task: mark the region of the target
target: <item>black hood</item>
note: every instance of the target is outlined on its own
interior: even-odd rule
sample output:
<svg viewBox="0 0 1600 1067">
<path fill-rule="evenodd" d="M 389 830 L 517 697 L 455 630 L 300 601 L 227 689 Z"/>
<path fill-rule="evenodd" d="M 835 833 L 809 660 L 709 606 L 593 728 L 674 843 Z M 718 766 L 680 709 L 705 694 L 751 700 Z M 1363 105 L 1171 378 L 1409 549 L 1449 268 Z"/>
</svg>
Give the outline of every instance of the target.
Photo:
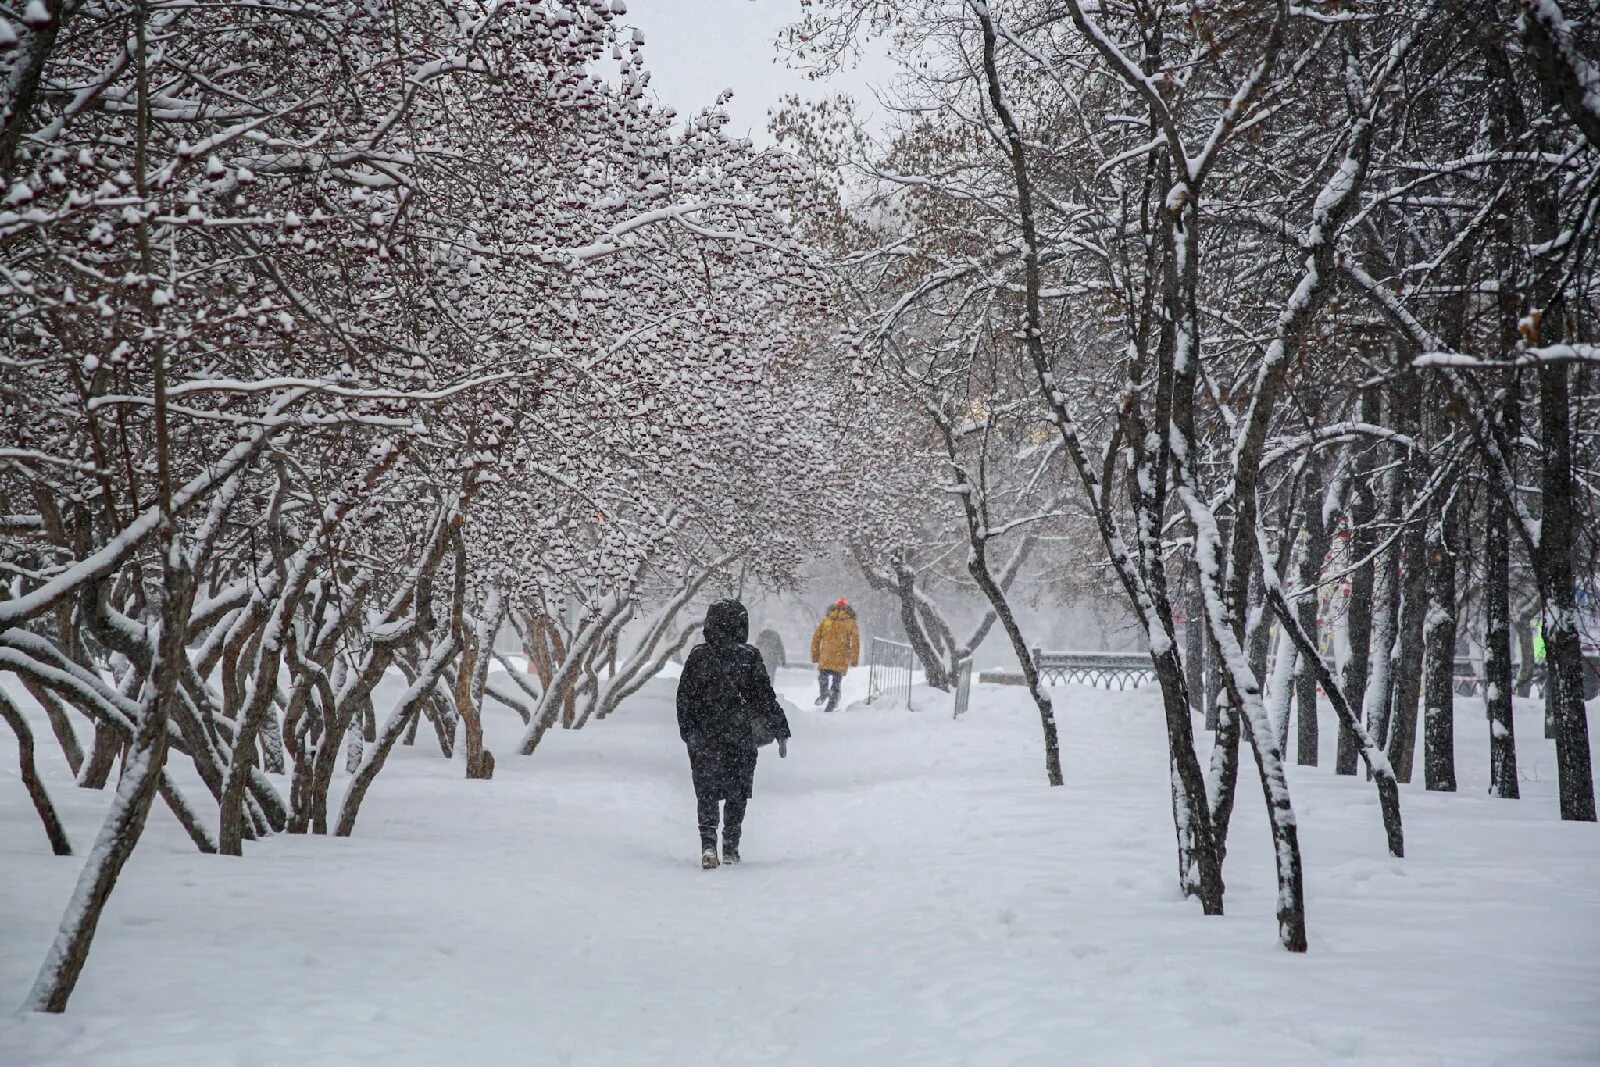
<svg viewBox="0 0 1600 1067">
<path fill-rule="evenodd" d="M 713 644 L 744 644 L 748 637 L 748 614 L 743 604 L 734 599 L 724 599 L 713 603 L 708 609 L 704 625 L 704 631 L 707 642 Z"/>
</svg>

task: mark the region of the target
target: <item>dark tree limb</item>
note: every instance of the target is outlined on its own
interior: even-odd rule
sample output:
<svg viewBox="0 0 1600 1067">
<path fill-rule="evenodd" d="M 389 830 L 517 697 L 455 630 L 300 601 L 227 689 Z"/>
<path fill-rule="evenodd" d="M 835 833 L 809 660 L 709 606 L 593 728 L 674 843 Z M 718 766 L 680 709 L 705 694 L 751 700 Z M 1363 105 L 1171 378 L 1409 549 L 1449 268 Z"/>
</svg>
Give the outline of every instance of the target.
<svg viewBox="0 0 1600 1067">
<path fill-rule="evenodd" d="M 1404 843 L 1398 795 L 1398 784 L 1386 759 L 1354 714 L 1341 688 L 1318 653 L 1314 642 L 1301 628 L 1293 610 L 1286 600 L 1280 586 L 1269 580 L 1266 592 L 1273 610 L 1307 662 L 1313 666 L 1340 722 L 1351 733 L 1358 753 L 1376 784 L 1390 854 L 1398 858 L 1404 857 Z"/>
<path fill-rule="evenodd" d="M 21 779 L 43 824 L 55 855 L 72 855 L 72 849 L 68 837 L 43 783 L 38 774 L 34 759 L 34 739 L 29 725 L 20 712 L 0 689 L 0 714 L 11 727 L 17 738 Z"/>
</svg>

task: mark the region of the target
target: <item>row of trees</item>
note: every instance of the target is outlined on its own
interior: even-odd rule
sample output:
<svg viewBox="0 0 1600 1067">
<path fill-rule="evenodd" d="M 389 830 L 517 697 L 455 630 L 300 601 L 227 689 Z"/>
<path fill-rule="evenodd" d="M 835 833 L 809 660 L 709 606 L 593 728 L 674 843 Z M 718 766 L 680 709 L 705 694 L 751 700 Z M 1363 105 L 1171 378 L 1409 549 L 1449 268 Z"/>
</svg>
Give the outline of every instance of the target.
<svg viewBox="0 0 1600 1067">
<path fill-rule="evenodd" d="M 802 555 L 796 516 L 836 478 L 825 386 L 806 359 L 820 277 L 794 239 L 814 186 L 792 157 L 725 137 L 717 109 L 683 120 L 647 99 L 642 47 L 613 0 L 516 0 L 448 5 L 308 3 L 265 7 L 177 0 L 40 0 L 0 24 L 0 356 L 0 712 L 18 736 L 25 781 L 57 853 L 72 849 L 32 760 L 35 739 L 14 695 L 24 691 L 40 706 L 79 784 L 116 793 L 27 1006 L 62 1011 L 81 971 L 104 903 L 158 796 L 202 852 L 240 855 L 246 843 L 276 832 L 349 834 L 388 755 L 427 722 L 448 756 L 460 738 L 468 778 L 494 773 L 481 726 L 486 697 L 521 715 L 524 755 L 554 726 L 606 715 L 691 635 L 679 613 L 710 584 L 751 569 L 781 580 Z M 536 669 L 490 674 L 498 633 L 520 634 Z M 392 706 L 372 696 L 397 671 L 408 683 Z"/>
<path fill-rule="evenodd" d="M 1453 788 L 1451 665 L 1463 639 L 1486 649 L 1495 791 L 1516 793 L 1511 621 L 1539 606 L 1564 818 L 1595 818 L 1575 589 L 1595 574 L 1596 298 L 1600 155 L 1593 25 L 1542 0 L 1395 5 L 1239 0 L 1214 8 L 1084 4 L 1081 0 L 818 0 L 794 38 L 802 59 L 837 63 L 864 32 L 891 32 L 906 57 L 900 118 L 869 139 L 841 107 L 786 111 L 777 124 L 793 155 L 726 138 L 715 108 L 682 121 L 647 100 L 643 49 L 611 0 L 249 8 L 184 0 L 39 0 L 11 20 L 0 61 L 0 712 L 18 736 L 25 781 L 56 851 L 72 848 L 31 760 L 36 738 L 13 693 L 36 701 L 79 784 L 116 793 L 28 1005 L 61 1011 L 81 970 L 103 905 L 158 796 L 202 851 L 231 855 L 272 832 L 349 834 L 388 755 L 426 726 L 474 779 L 494 773 L 481 722 L 488 702 L 519 715 L 527 755 L 554 729 L 605 717 L 693 636 L 684 610 L 723 581 L 785 580 L 816 540 L 816 514 L 865 513 L 847 547 L 870 584 L 892 595 L 931 682 L 946 685 L 987 636 L 1001 633 L 1018 655 L 1041 720 L 1048 780 L 1064 781 L 1055 716 L 1013 605 L 1023 589 L 1116 591 L 1148 640 L 1167 725 L 1179 885 L 1220 914 L 1229 823 L 1246 744 L 1271 818 L 1282 943 L 1307 943 L 1297 831 L 1284 765 L 1292 724 L 1302 762 L 1315 760 L 1318 689 L 1341 721 L 1337 771 L 1372 775 L 1390 853 L 1404 854 L 1397 785 L 1411 777 L 1419 738 L 1429 787 Z M 980 594 L 987 611 L 964 631 L 929 596 L 941 584 Z M 504 631 L 517 633 L 533 668 L 490 673 Z M 1193 713 L 1204 709 L 1217 735 L 1207 767 L 1196 753 Z M 396 674 L 406 686 L 392 704 L 373 693 Z M 1318 605 L 1348 585 L 1342 621 Z"/>
<path fill-rule="evenodd" d="M 1379 794 L 1389 851 L 1404 854 L 1397 785 L 1412 778 L 1419 736 L 1428 787 L 1454 789 L 1452 675 L 1458 645 L 1484 648 L 1495 793 L 1516 795 L 1511 618 L 1529 601 L 1541 614 L 1564 819 L 1595 819 L 1577 594 L 1597 573 L 1594 473 L 1600 464 L 1597 227 L 1600 223 L 1599 18 L 1535 0 L 1410 5 L 1247 0 L 1197 7 L 1054 0 L 820 1 L 794 38 L 797 59 L 824 67 L 844 60 L 865 34 L 889 34 L 905 58 L 887 133 L 868 136 L 843 105 L 786 110 L 779 129 L 834 182 L 835 210 L 817 218 L 814 239 L 836 249 L 848 317 L 840 358 L 871 367 L 923 446 L 922 484 L 954 495 L 966 567 L 1007 628 L 1042 716 L 1050 780 L 1061 781 L 1053 712 L 1007 607 L 1008 575 L 1037 542 L 1085 524 L 1148 643 L 1166 710 L 1180 885 L 1213 914 L 1223 908 L 1222 872 L 1243 744 L 1252 755 L 1273 831 L 1281 940 L 1293 952 L 1306 948 L 1300 849 L 1284 764 L 1293 711 L 1301 762 L 1316 762 L 1316 691 L 1323 690 L 1341 722 L 1337 771 L 1352 775 L 1363 761 Z M 1191 714 L 1205 708 L 1217 733 L 1207 768 L 1196 757 Z M 912 590 L 901 558 L 891 557 L 879 580 Z M 936 643 L 922 642 L 930 679 L 946 672 Z M 1321 592 L 1349 588 L 1336 620 Z M 908 594 L 907 629 L 927 628 Z"/>
</svg>

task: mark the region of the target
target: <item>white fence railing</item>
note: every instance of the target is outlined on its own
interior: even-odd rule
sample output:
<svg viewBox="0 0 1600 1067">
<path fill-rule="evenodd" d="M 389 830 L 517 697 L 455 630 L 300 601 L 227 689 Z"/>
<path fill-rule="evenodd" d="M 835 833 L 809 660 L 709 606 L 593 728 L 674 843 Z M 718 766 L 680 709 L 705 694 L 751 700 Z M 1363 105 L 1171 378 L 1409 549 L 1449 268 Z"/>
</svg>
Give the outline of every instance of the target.
<svg viewBox="0 0 1600 1067">
<path fill-rule="evenodd" d="M 871 637 L 869 644 L 869 673 L 867 701 L 868 705 L 880 698 L 904 703 L 909 710 L 911 704 L 911 678 L 916 656 L 909 645 Z"/>
<path fill-rule="evenodd" d="M 973 660 L 969 657 L 961 662 L 957 677 L 953 718 L 958 718 L 967 711 L 969 705 L 973 672 Z"/>
</svg>

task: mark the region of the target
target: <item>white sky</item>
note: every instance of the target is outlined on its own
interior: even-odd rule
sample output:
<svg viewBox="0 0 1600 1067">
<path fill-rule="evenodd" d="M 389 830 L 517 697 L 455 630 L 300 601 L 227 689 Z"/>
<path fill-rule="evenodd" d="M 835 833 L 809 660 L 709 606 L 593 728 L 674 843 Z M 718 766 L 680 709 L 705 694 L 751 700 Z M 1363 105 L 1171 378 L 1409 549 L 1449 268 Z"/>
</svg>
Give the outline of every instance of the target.
<svg viewBox="0 0 1600 1067">
<path fill-rule="evenodd" d="M 733 89 L 734 96 L 726 107 L 732 120 L 728 133 L 766 141 L 767 112 L 776 107 L 781 96 L 791 93 L 812 99 L 844 93 L 857 97 L 864 116 L 875 109 L 868 84 L 887 75 L 887 61 L 871 63 L 825 82 L 808 81 L 801 72 L 789 69 L 777 55 L 773 44 L 779 34 L 802 14 L 800 0 L 628 0 L 627 22 L 644 31 L 646 64 L 652 73 L 651 87 L 660 99 L 686 115 L 711 104 L 722 89 Z"/>
</svg>

